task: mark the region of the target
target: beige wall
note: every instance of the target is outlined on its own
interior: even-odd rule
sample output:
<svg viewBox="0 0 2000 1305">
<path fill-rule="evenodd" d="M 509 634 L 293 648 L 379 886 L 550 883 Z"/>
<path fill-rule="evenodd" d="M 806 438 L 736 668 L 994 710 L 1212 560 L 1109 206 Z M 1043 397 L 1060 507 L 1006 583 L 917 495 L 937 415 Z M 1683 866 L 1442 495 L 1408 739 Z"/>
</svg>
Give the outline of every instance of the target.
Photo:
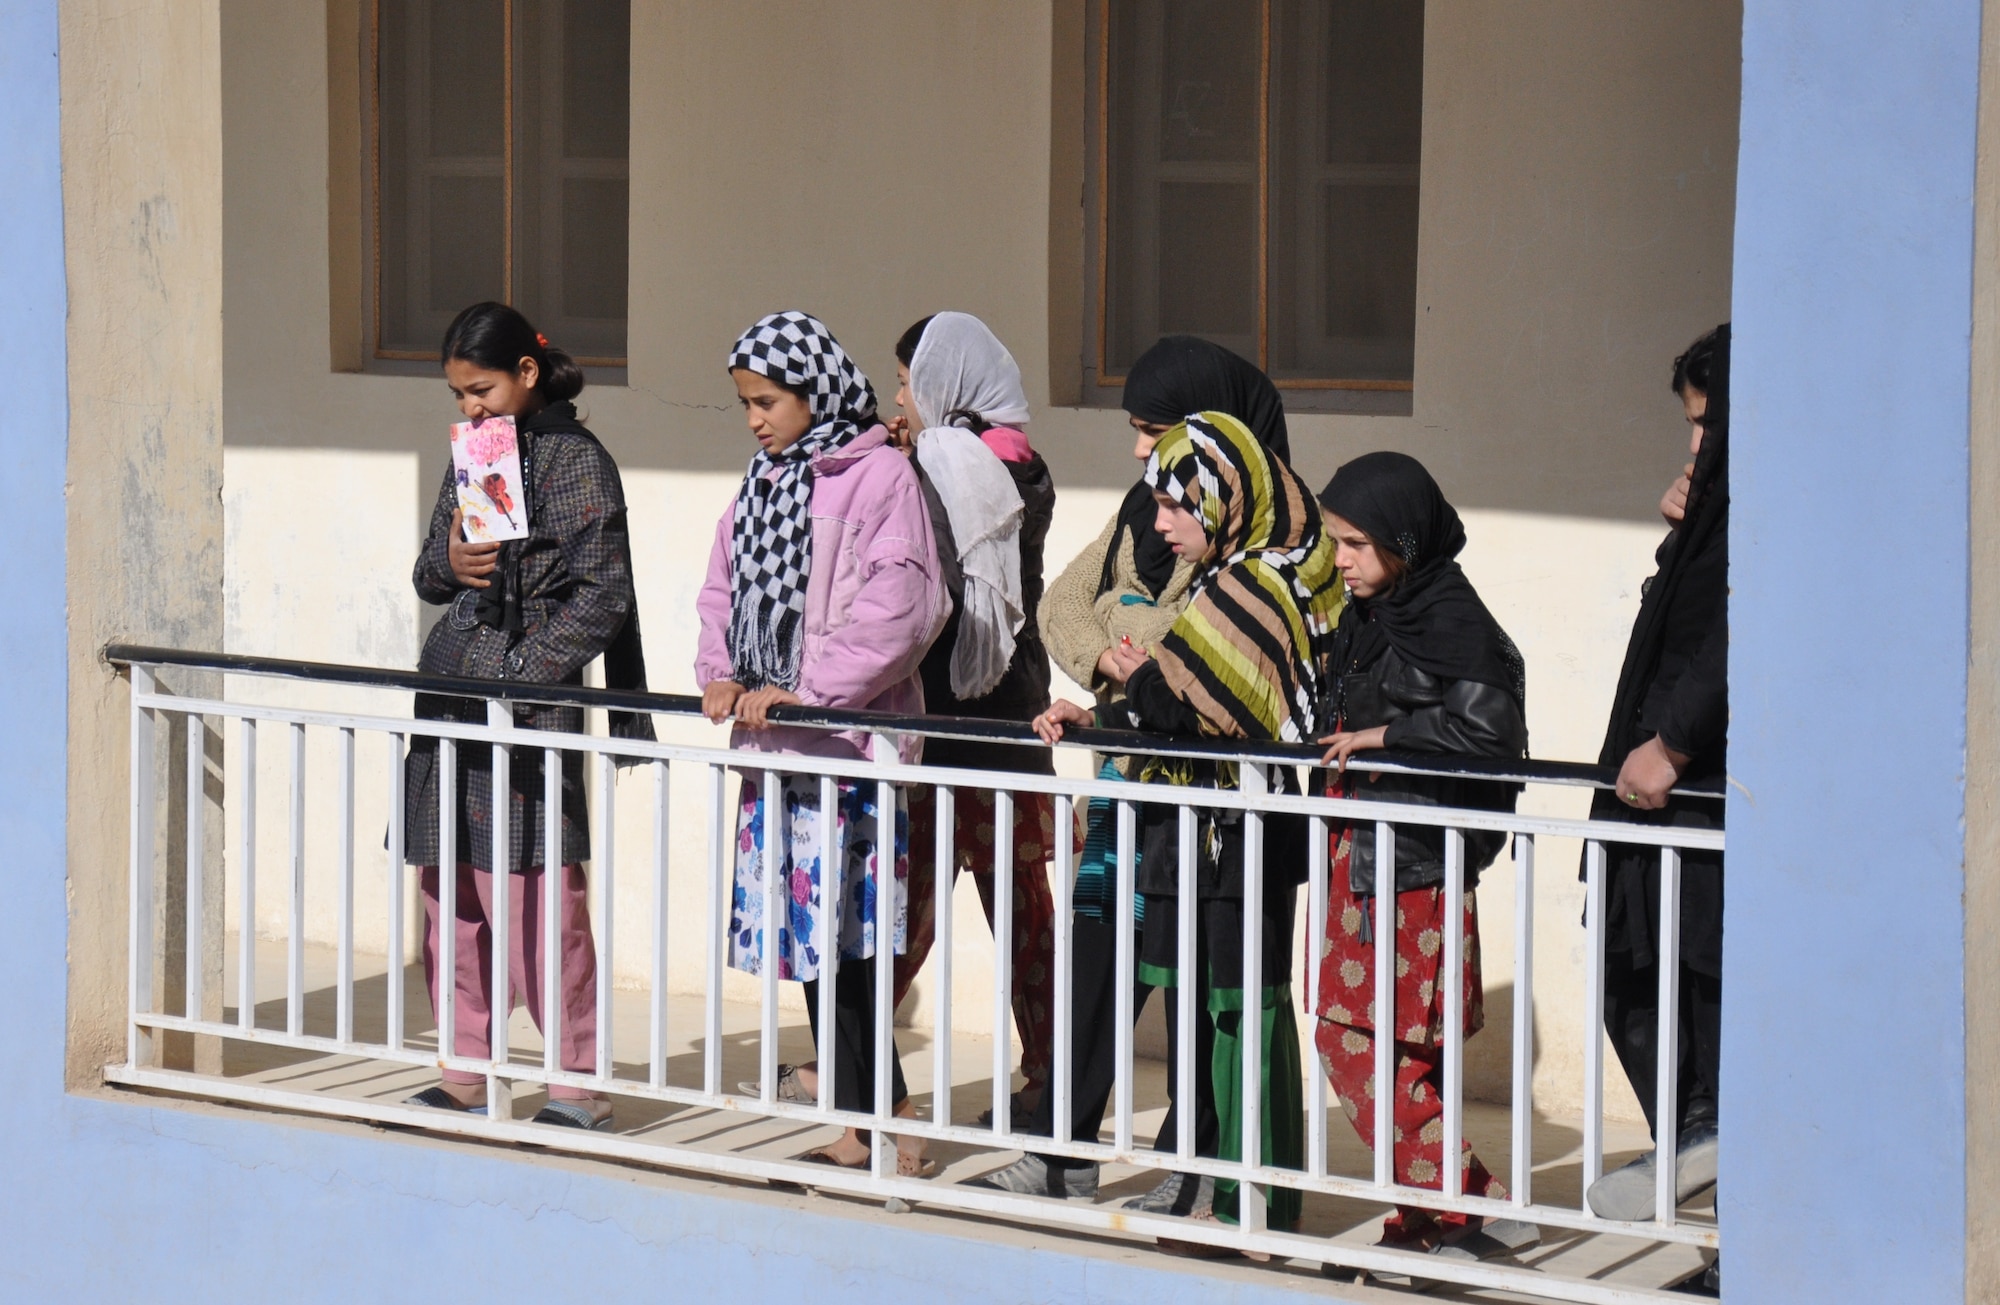
<svg viewBox="0 0 2000 1305">
<path fill-rule="evenodd" d="M 1009 0 L 778 0 L 732 5 L 635 0 L 630 385 L 588 390 L 590 420 L 626 470 L 653 684 L 690 690 L 691 599 L 710 530 L 750 452 L 720 359 L 737 330 L 764 311 L 800 305 L 826 318 L 885 392 L 894 390 L 890 344 L 910 320 L 945 306 L 980 313 L 1015 349 L 1039 409 L 1032 429 L 1062 488 L 1050 559 L 1058 564 L 1099 526 L 1133 473 L 1123 414 L 1050 405 L 1075 390 L 1082 6 Z M 1468 517 L 1467 569 L 1528 656 L 1530 724 L 1537 756 L 1594 759 L 1626 632 L 1660 531 L 1652 506 L 1683 458 L 1684 432 L 1665 381 L 1671 355 L 1728 312 L 1740 6 L 1725 0 L 1431 0 L 1428 17 L 1416 387 L 1410 418 L 1295 415 L 1296 465 L 1315 484 L 1357 452 L 1395 446 L 1423 456 Z M 448 396 L 435 378 L 333 372 L 328 359 L 351 362 L 357 310 L 356 6 L 341 0 L 326 11 L 223 0 L 227 641 L 231 650 L 410 665 L 425 621 L 406 572 L 441 465 Z M 1580 946 L 1574 848 L 1543 849 L 1537 902 L 1539 1102 L 1559 1111 L 1579 1095 Z M 1472 1044 L 1476 1088 L 1504 1092 L 1512 960 L 1512 872 L 1503 864 L 1483 886 L 1490 1030 Z M 621 884 L 620 968 L 645 960 L 642 906 Z M 984 1012 L 971 952 L 957 970 L 963 1008 Z M 649 837 L 637 799 L 620 807 L 636 856 Z M 700 910 L 699 881 L 676 874 L 676 909 Z M 986 936 L 969 893 L 960 902 L 964 939 Z M 1581 813 L 1577 795 L 1533 794 L 1538 808 Z M 698 983 L 691 955 L 675 980 Z"/>
</svg>

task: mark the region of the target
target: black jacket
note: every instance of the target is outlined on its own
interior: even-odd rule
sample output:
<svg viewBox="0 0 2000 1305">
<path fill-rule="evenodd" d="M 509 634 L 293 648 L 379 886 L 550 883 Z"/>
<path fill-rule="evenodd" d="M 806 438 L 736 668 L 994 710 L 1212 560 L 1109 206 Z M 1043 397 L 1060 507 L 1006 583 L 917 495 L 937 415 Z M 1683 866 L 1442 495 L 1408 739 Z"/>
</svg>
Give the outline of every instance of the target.
<svg viewBox="0 0 2000 1305">
<path fill-rule="evenodd" d="M 1509 691 L 1470 680 L 1445 681 L 1404 661 L 1392 646 L 1370 665 L 1333 678 L 1331 710 L 1323 718 L 1338 721 L 1341 730 L 1356 731 L 1387 725 L 1385 748 L 1401 752 L 1519 758 L 1527 752 L 1527 732 L 1520 705 Z M 1513 811 L 1519 789 L 1517 785 L 1453 778 L 1355 772 L 1351 796 L 1361 800 Z M 1395 889 L 1400 892 L 1443 882 L 1445 837 L 1442 827 L 1399 825 L 1395 831 Z M 1376 882 L 1376 841 L 1373 826 L 1355 825 L 1350 851 L 1350 887 L 1357 896 L 1373 894 Z M 1507 837 L 1494 831 L 1465 831 L 1465 884 L 1474 887 L 1480 872 L 1495 861 Z"/>
<path fill-rule="evenodd" d="M 977 699 L 961 700 L 951 690 L 950 666 L 959 628 L 964 579 L 947 515 L 933 485 L 916 460 L 912 458 L 931 518 L 945 584 L 953 602 L 953 613 L 920 665 L 926 713 L 1025 723 L 1050 706 L 1051 666 L 1036 618 L 1044 588 L 1044 547 L 1053 517 L 1056 493 L 1046 462 L 1037 454 L 1026 462 L 1004 462 L 1026 509 L 1020 535 L 1022 589 L 1026 620 L 1017 636 L 1015 653 L 999 685 Z M 926 742 L 923 761 L 929 765 L 1053 774 L 1053 752 L 1046 747 L 932 739 Z"/>
<path fill-rule="evenodd" d="M 1720 778 L 1726 771 L 1727 693 L 1727 515 L 1720 520 L 1698 523 L 1705 528 L 1691 538 L 1676 530 L 1658 550 L 1659 572 L 1648 581 L 1644 606 L 1659 605 L 1658 611 L 1642 611 L 1621 679 L 1620 703 L 1638 703 L 1632 711 L 1614 710 L 1600 762 L 1616 768 L 1634 748 L 1657 735 L 1668 748 L 1691 757 L 1681 781 Z M 1605 946 L 1609 952 L 1629 955 L 1641 969 L 1655 963 L 1659 896 L 1659 850 L 1645 845 L 1608 845 Z M 1684 965 L 1703 974 L 1720 975 L 1722 942 L 1723 858 L 1720 852 L 1688 850 L 1681 857 L 1681 953 Z M 1593 819 L 1704 829 L 1722 829 L 1724 805 L 1720 800 L 1673 797 L 1658 811 L 1636 811 L 1608 791 L 1600 791 L 1593 801 Z"/>
</svg>

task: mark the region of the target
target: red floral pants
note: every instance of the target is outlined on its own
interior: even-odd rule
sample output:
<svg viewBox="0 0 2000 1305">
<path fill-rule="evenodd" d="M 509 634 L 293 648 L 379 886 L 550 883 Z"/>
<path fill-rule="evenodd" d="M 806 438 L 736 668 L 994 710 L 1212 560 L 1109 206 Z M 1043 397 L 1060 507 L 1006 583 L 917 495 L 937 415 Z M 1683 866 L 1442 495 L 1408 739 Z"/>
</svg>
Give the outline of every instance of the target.
<svg viewBox="0 0 2000 1305">
<path fill-rule="evenodd" d="M 1392 1172 L 1397 1183 L 1441 1189 L 1443 1134 L 1443 888 L 1431 887 L 1396 894 L 1396 1071 L 1392 1102 Z M 1362 921 L 1375 903 L 1353 896 L 1349 874 L 1348 839 L 1339 835 L 1329 872 L 1328 912 L 1320 947 L 1321 970 L 1316 1044 L 1323 1067 L 1359 1137 L 1373 1149 L 1375 1117 L 1374 942 L 1363 938 Z M 1468 1037 L 1484 1025 L 1475 897 L 1465 894 L 1463 995 L 1464 1033 Z M 1385 1224 L 1384 1237 L 1389 1242 L 1420 1240 L 1441 1229 L 1463 1225 L 1469 1216 L 1400 1205 Z M 1461 1143 L 1461 1189 L 1465 1194 L 1505 1199 L 1505 1189 L 1472 1152 L 1469 1143 Z"/>
<path fill-rule="evenodd" d="M 1011 946 L 1012 1008 L 1023 1047 L 1022 1066 L 1027 1094 L 1042 1091 L 1051 1072 L 1053 1035 L 1053 947 L 1054 901 L 1046 869 L 1055 841 L 1052 797 L 1045 794 L 1016 793 L 1013 824 L 1013 937 Z M 894 958 L 894 1006 L 899 1008 L 934 943 L 936 927 L 936 811 L 933 790 L 913 788 L 909 794 L 909 850 L 908 925 L 905 951 Z M 995 918 L 995 803 L 991 791 L 962 789 L 956 791 L 953 871 L 971 871 L 990 928 Z"/>
</svg>

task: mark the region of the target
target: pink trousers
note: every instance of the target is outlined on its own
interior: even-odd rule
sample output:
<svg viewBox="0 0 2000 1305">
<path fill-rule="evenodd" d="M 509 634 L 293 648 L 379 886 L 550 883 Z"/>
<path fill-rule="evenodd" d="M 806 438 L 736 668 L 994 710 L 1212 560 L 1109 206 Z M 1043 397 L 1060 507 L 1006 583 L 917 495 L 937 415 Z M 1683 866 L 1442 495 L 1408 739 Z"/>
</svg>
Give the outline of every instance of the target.
<svg viewBox="0 0 2000 1305">
<path fill-rule="evenodd" d="M 507 886 L 510 951 L 507 971 L 512 992 L 498 1004 L 491 994 L 493 873 L 460 864 L 456 888 L 455 955 L 455 1054 L 472 1060 L 490 1057 L 490 1024 L 497 1006 L 503 1019 L 517 1001 L 525 1005 L 537 1029 L 543 1029 L 543 970 L 544 871 L 540 865 L 511 876 Z M 580 865 L 563 865 L 559 897 L 561 961 L 560 1064 L 565 1071 L 593 1073 L 597 1053 L 595 988 L 596 962 L 585 877 Z M 426 979 L 434 1013 L 440 1008 L 438 966 L 440 907 L 438 868 L 425 866 L 420 879 L 426 922 L 423 956 Z M 549 1091 L 552 1099 L 587 1100 L 598 1094 L 558 1084 Z M 451 1083 L 472 1084 L 485 1081 L 478 1073 L 446 1069 L 441 1076 Z"/>
</svg>

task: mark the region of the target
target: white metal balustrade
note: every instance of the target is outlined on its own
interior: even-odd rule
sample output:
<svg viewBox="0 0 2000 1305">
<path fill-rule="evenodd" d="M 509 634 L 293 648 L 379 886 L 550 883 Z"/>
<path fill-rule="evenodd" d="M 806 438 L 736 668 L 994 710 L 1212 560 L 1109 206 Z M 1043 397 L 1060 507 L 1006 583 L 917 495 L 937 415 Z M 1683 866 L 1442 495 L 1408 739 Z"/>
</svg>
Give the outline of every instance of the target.
<svg viewBox="0 0 2000 1305">
<path fill-rule="evenodd" d="M 1708 1248 L 1718 1246 L 1713 1219 L 1675 1214 L 1673 1128 L 1661 1129 L 1656 1220 L 1613 1225 L 1578 1205 L 1538 1202 L 1532 1186 L 1536 849 L 1540 838 L 1579 838 L 1585 847 L 1587 1006 L 1580 1038 L 1583 1054 L 1582 1190 L 1603 1172 L 1602 937 L 1608 842 L 1658 846 L 1661 868 L 1660 1047 L 1676 1046 L 1680 852 L 1722 848 L 1721 832 L 1278 793 L 1269 771 L 1302 760 L 1298 749 L 1216 753 L 1181 744 L 1081 730 L 1076 742 L 1242 760 L 1238 792 L 897 765 L 894 733 L 1020 738 L 1015 726 L 790 709 L 782 719 L 871 729 L 875 759 L 862 762 L 518 729 L 508 702 L 553 702 L 689 715 L 695 699 L 457 680 L 347 667 L 115 646 L 106 653 L 131 676 L 130 984 L 127 1059 L 105 1077 L 135 1087 L 404 1125 L 744 1179 L 761 1179 L 990 1215 L 1018 1222 L 1219 1244 L 1276 1257 L 1591 1303 L 1670 1299 L 1651 1289 L 1508 1264 L 1459 1261 L 1267 1229 L 1262 1184 Z M 1240 811 L 1247 859 L 1261 857 L 1264 819 L 1291 812 L 1310 822 L 1306 931 L 1316 939 L 1326 920 L 1331 822 L 1373 825 L 1382 882 L 1389 883 L 1397 824 L 1446 829 L 1444 975 L 1458 975 L 1464 954 L 1464 832 L 1489 829 L 1516 838 L 1510 1198 L 1497 1201 L 1462 1193 L 1459 1164 L 1442 1165 L 1443 1191 L 1397 1185 L 1388 1146 L 1377 1146 L 1372 1176 L 1329 1172 L 1327 1082 L 1308 1053 L 1306 1169 L 1276 1168 L 1261 1155 L 1260 1094 L 1247 1093 L 1240 1161 L 1195 1156 L 1193 1110 L 1181 1109 L 1174 1150 L 1156 1153 L 1133 1135 L 1134 880 L 1139 805 L 1177 804 L 1182 897 L 1192 900 L 1197 811 Z M 819 777 L 824 812 L 840 779 L 879 784 L 877 846 L 893 846 L 894 788 L 935 790 L 937 845 L 933 1088 L 928 1117 L 891 1117 L 892 948 L 876 947 L 875 966 L 876 1077 L 872 1113 L 834 1110 L 834 1062 L 822 1056 L 816 1105 L 776 1101 L 780 1012 L 776 964 L 761 967 L 758 1094 L 725 1090 L 723 983 L 733 866 L 732 772 L 760 775 L 765 802 L 777 791 L 778 771 Z M 441 928 L 436 1045 L 413 1038 L 404 1000 L 404 755 L 414 736 L 439 739 L 442 808 L 453 809 L 456 748 L 492 749 L 496 864 L 505 864 L 508 774 L 515 750 L 542 749 L 547 809 L 560 810 L 560 751 L 585 753 L 597 775 L 590 884 L 596 899 L 598 1053 L 592 1073 L 561 1068 L 558 874 L 544 874 L 544 1026 L 540 1064 L 510 1053 L 506 1025 L 510 875 L 493 875 L 491 1060 L 454 1056 L 453 929 Z M 1011 947 L 995 946 L 991 1125 L 952 1123 L 953 796 L 959 789 L 995 792 L 995 939 L 1010 938 L 1013 876 L 1042 870 L 1011 864 L 1014 795 L 1050 793 L 1055 810 L 1054 1138 L 1019 1133 L 1010 1117 Z M 896 1176 L 893 1133 L 1007 1152 L 1024 1150 L 1239 1180 L 1241 1227 Z M 1072 817 L 1078 805 L 1099 796 L 1116 804 L 1116 1074 L 1109 1142 L 1070 1135 Z M 516 1121 L 511 1107 L 515 1090 L 564 1085 L 680 1106 L 874 1130 L 873 1166 L 858 1171 Z M 168 1032 L 487 1077 L 489 1113 L 482 1117 L 162 1067 L 159 1038 Z M 169 668 L 292 680 L 315 688 L 354 684 L 486 698 L 485 725 L 176 695 L 159 678 Z M 289 759 L 285 1027 L 257 1023 L 257 749 L 277 744 Z M 233 1021 L 205 1017 L 204 894 L 214 891 L 203 825 L 211 805 L 204 751 L 211 728 L 236 752 L 235 782 L 220 803 L 234 823 L 238 950 Z M 336 788 L 335 1013 L 331 1034 L 306 1029 L 307 784 Z M 613 1048 L 611 952 L 620 881 L 635 873 L 651 879 L 651 949 L 645 1074 L 621 1073 Z M 359 874 L 386 875 L 387 977 L 382 1039 L 356 1038 L 355 891 Z M 669 1071 L 668 959 L 688 948 L 704 959 L 700 1082 L 676 1081 Z M 650 771 L 651 854 L 635 864 L 615 838 L 613 764 L 636 764 Z M 389 817 L 385 850 L 356 867 L 357 739 L 374 737 Z M 1443 1155 L 1457 1157 L 1464 1134 L 1462 984 L 1445 985 Z M 689 819 L 705 827 L 706 910 L 695 920 L 669 915 L 668 872 L 701 845 L 674 837 Z M 1395 1027 L 1395 895 L 1373 899 L 1377 1028 Z M 1434 772 L 1546 783 L 1603 784 L 1596 767 L 1462 763 Z M 174 716 L 188 721 L 185 794 L 162 792 L 157 731 Z M 1260 973 L 1262 876 L 1245 874 L 1245 974 Z M 171 949 L 187 958 L 176 1010 L 156 992 L 155 970 Z M 699 811 L 676 810 L 669 777 L 682 767 L 706 777 Z M 1185 1102 L 1194 1100 L 1194 1037 L 1183 1037 L 1169 1069 Z M 334 775 L 307 775 L 308 731 L 335 739 Z M 1674 1057 L 1661 1056 L 1655 1119 L 1676 1119 Z M 1243 1020 L 1244 1083 L 1260 1082 L 1260 1021 Z M 833 1029 L 835 946 L 823 960 L 819 1027 Z M 1194 973 L 1195 912 L 1180 913 L 1179 972 Z M 1376 1083 L 1395 1081 L 1394 1038 L 1375 1038 Z M 820 936 L 838 936 L 838 884 L 821 900 Z M 876 894 L 877 939 L 893 937 L 894 894 Z M 457 875 L 439 873 L 440 919 L 454 919 Z M 1390 1093 L 1376 1093 L 1374 1137 L 1392 1138 Z M 560 821 L 546 820 L 545 865 L 561 865 Z M 443 818 L 440 862 L 455 865 L 457 820 Z M 1195 987 L 1176 990 L 1181 1028 L 1193 1028 Z M 1317 947 L 1304 977 L 1310 1010 L 1319 1007 Z M 777 875 L 765 876 L 765 920 L 779 919 Z M 179 848 L 158 836 L 162 818 L 186 820 Z M 165 887 L 181 890 L 175 912 L 156 909 Z M 1416 769 L 1362 756 L 1355 769 Z"/>
</svg>

